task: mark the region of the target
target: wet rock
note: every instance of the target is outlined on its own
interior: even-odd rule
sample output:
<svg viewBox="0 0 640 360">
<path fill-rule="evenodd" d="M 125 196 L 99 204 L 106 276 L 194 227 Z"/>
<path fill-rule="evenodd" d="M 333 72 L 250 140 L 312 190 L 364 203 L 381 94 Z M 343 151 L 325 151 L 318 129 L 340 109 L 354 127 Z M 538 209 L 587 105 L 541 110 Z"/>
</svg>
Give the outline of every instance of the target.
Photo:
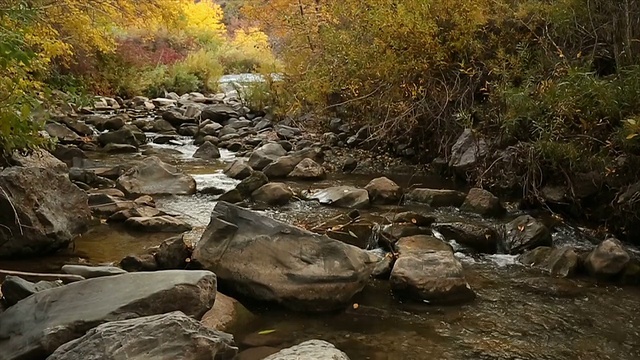
<svg viewBox="0 0 640 360">
<path fill-rule="evenodd" d="M 222 358 L 231 359 L 237 352 L 237 348 L 232 346 L 233 336 L 228 334 L 208 329 L 195 320 L 180 312 L 171 313 L 110 322 L 98 326 L 90 330 L 83 336 L 60 346 L 47 360 L 74 360 L 78 359 L 97 360 L 115 360 L 125 358 L 129 360 L 145 360 L 149 359 L 168 360 L 180 359 L 187 360 L 212 360 Z"/>
<path fill-rule="evenodd" d="M 45 126 L 45 130 L 51 137 L 55 138 L 62 143 L 72 143 L 80 141 L 80 136 L 63 124 L 55 123 L 47 123 Z"/>
<path fill-rule="evenodd" d="M 107 153 L 119 154 L 126 153 L 134 153 L 138 151 L 138 148 L 135 146 L 127 144 L 120 144 L 110 143 L 106 145 L 105 145 L 102 150 L 103 151 Z"/>
<path fill-rule="evenodd" d="M 188 136 L 193 137 L 197 135 L 198 133 L 198 126 L 195 124 L 190 123 L 186 123 L 181 125 L 178 129 L 177 133 L 183 136 Z"/>
<path fill-rule="evenodd" d="M 80 149 L 74 145 L 67 145 L 57 144 L 52 154 L 58 159 L 64 162 L 68 167 L 72 167 L 75 159 L 83 159 L 87 158 L 86 154 Z"/>
<path fill-rule="evenodd" d="M 465 129 L 451 148 L 451 157 L 449 165 L 455 172 L 461 176 L 464 176 L 466 172 L 476 166 L 478 162 L 487 152 L 487 145 L 484 139 L 477 139 L 475 135 L 471 129 Z"/>
<path fill-rule="evenodd" d="M 9 167 L 0 172 L 0 225 L 0 257 L 32 255 L 51 252 L 67 246 L 72 239 L 86 230 L 91 216 L 86 193 L 73 184 L 67 176 L 49 168 L 35 167 Z M 54 160 L 60 163 L 66 170 L 66 165 L 49 155 Z"/>
<path fill-rule="evenodd" d="M 461 207 L 461 210 L 476 213 L 485 216 L 498 216 L 504 214 L 506 211 L 498 198 L 488 191 L 480 188 L 472 188 L 467 195 Z"/>
<path fill-rule="evenodd" d="M 232 189 L 222 194 L 218 199 L 218 201 L 222 201 L 234 204 L 242 202 L 244 199 L 243 195 L 236 189 Z"/>
<path fill-rule="evenodd" d="M 163 119 L 158 119 L 151 121 L 149 125 L 148 131 L 152 132 L 163 133 L 169 133 L 174 132 L 176 131 L 176 127 L 169 122 Z"/>
<path fill-rule="evenodd" d="M 216 275 L 207 271 L 180 271 L 175 270 L 149 273 L 131 273 L 85 280 L 37 293 L 19 302 L 0 315 L 0 352 L 5 360 L 46 357 L 63 344 L 80 337 L 92 328 L 103 323 L 177 311 L 181 311 L 188 315 L 198 319 L 214 304 L 216 289 Z"/>
<path fill-rule="evenodd" d="M 388 279 L 392 270 L 395 260 L 393 253 L 386 253 L 384 254 L 380 254 L 379 259 L 373 272 L 372 271 L 372 276 L 376 278 L 381 278 Z"/>
<path fill-rule="evenodd" d="M 277 142 L 288 152 L 293 150 L 293 144 L 289 141 L 285 140 L 281 140 Z"/>
<path fill-rule="evenodd" d="M 119 212 L 133 208 L 134 206 L 133 202 L 131 201 L 120 198 L 103 193 L 89 193 L 88 203 L 92 214 L 97 217 L 107 218 Z"/>
<path fill-rule="evenodd" d="M 153 156 L 147 158 L 144 162 L 133 167 L 118 178 L 117 183 L 118 188 L 125 192 L 128 196 L 153 195 L 169 194 L 180 195 L 190 195 L 196 193 L 196 183 L 193 177 L 183 173 L 174 166 L 162 162 L 159 158 Z"/>
<path fill-rule="evenodd" d="M 262 118 L 255 124 L 254 129 L 259 132 L 266 129 L 271 128 L 273 127 L 273 123 L 268 119 Z"/>
<path fill-rule="evenodd" d="M 261 187 L 269 182 L 269 181 L 265 174 L 259 171 L 253 171 L 250 176 L 244 179 L 236 186 L 236 190 L 240 193 L 240 195 L 244 198 L 250 197 L 252 193 Z"/>
<path fill-rule="evenodd" d="M 318 148 L 309 148 L 292 153 L 289 155 L 280 157 L 276 160 L 265 167 L 263 171 L 268 178 L 273 179 L 285 177 L 292 172 L 301 161 L 308 158 L 317 161 L 322 161 L 322 151 Z"/>
<path fill-rule="evenodd" d="M 190 260 L 192 248 L 185 243 L 183 236 L 176 236 L 163 241 L 154 254 L 157 265 L 159 269 L 182 269 L 186 268 L 188 259 Z"/>
<path fill-rule="evenodd" d="M 150 271 L 154 271 L 158 270 L 158 265 L 155 258 L 153 254 L 143 254 L 141 255 L 131 255 L 127 256 L 120 261 L 120 265 L 125 271 L 129 272 Z"/>
<path fill-rule="evenodd" d="M 172 232 L 179 233 L 191 230 L 193 226 L 177 218 L 166 215 L 161 216 L 149 217 L 134 217 L 127 219 L 124 223 L 124 225 L 131 229 L 138 231 L 151 232 Z"/>
<path fill-rule="evenodd" d="M 248 160 L 248 164 L 252 169 L 257 170 L 261 170 L 271 163 L 276 160 L 280 157 L 285 155 L 286 153 L 285 149 L 279 144 L 275 143 L 269 143 L 260 147 L 253 151 Z"/>
<path fill-rule="evenodd" d="M 224 174 L 229 177 L 239 180 L 243 180 L 250 176 L 252 172 L 252 168 L 243 161 L 237 160 L 231 164 L 224 170 Z"/>
<path fill-rule="evenodd" d="M 205 159 L 208 160 L 219 159 L 221 156 L 219 150 L 215 145 L 208 141 L 206 141 L 197 149 L 193 156 L 195 158 Z"/>
<path fill-rule="evenodd" d="M 256 190 L 251 194 L 252 199 L 256 202 L 274 206 L 278 206 L 287 204 L 291 200 L 294 195 L 292 190 L 285 184 L 281 183 L 269 183 L 264 185 Z"/>
<path fill-rule="evenodd" d="M 68 128 L 72 130 L 77 134 L 84 137 L 90 136 L 94 135 L 94 130 L 89 126 L 85 123 L 68 117 L 61 118 L 61 120 Z"/>
<path fill-rule="evenodd" d="M 221 195 L 225 193 L 226 192 L 224 189 L 218 188 L 214 186 L 208 186 L 210 187 L 205 187 L 198 190 L 198 191 L 201 194 L 214 195 Z"/>
<path fill-rule="evenodd" d="M 162 108 L 164 108 L 176 105 L 178 100 L 166 98 L 155 98 L 150 101 L 157 107 Z"/>
<path fill-rule="evenodd" d="M 213 105 L 205 106 L 202 110 L 201 115 L 201 119 L 204 120 L 210 119 L 212 121 L 220 123 L 234 117 L 237 118 L 241 115 L 232 107 L 228 105 L 224 104 L 215 104 Z"/>
<path fill-rule="evenodd" d="M 630 256 L 620 241 L 614 238 L 609 238 L 600 243 L 596 248 L 591 251 L 585 260 L 585 267 L 592 276 L 605 278 L 608 277 L 612 277 L 621 273 L 630 261 Z"/>
<path fill-rule="evenodd" d="M 162 113 L 162 119 L 166 121 L 174 127 L 179 127 L 183 124 L 188 123 L 194 123 L 194 119 L 189 118 L 184 116 L 183 114 L 176 110 L 169 110 Z"/>
<path fill-rule="evenodd" d="M 218 123 L 213 122 L 211 123 L 206 125 L 200 128 L 200 133 L 206 135 L 217 135 L 220 130 L 223 126 Z"/>
<path fill-rule="evenodd" d="M 354 171 L 357 167 L 358 163 L 354 158 L 350 157 L 348 157 L 344 162 L 342 166 L 342 171 L 346 173 L 350 173 Z"/>
<path fill-rule="evenodd" d="M 339 207 L 346 208 L 360 209 L 369 207 L 370 205 L 368 192 L 366 190 L 348 186 L 337 186 L 321 190 L 311 195 L 310 199 L 316 200 L 323 204 Z"/>
<path fill-rule="evenodd" d="M 579 257 L 573 249 L 568 246 L 557 248 L 542 246 L 526 252 L 518 257 L 518 259 L 522 264 L 540 269 L 548 273 L 553 276 L 564 277 L 572 276 L 576 272 L 579 262 Z"/>
<path fill-rule="evenodd" d="M 120 114 L 107 117 L 100 115 L 87 117 L 85 120 L 86 123 L 94 125 L 98 131 L 113 131 L 120 130 L 130 119 L 128 115 L 124 114 Z"/>
<path fill-rule="evenodd" d="M 447 223 L 441 223 L 433 224 L 432 228 L 442 234 L 448 240 L 454 240 L 460 244 L 482 253 L 494 254 L 497 252 L 499 239 L 498 233 L 492 228 L 488 226 L 464 222 L 451 222 Z"/>
<path fill-rule="evenodd" d="M 585 295 L 585 288 L 568 279 L 561 278 L 541 277 L 533 278 L 519 279 L 514 281 L 514 285 L 529 292 L 547 297 L 566 298 L 575 298 Z"/>
<path fill-rule="evenodd" d="M 436 304 L 450 304 L 467 302 L 475 299 L 475 294 L 466 281 L 462 265 L 455 256 L 450 245 L 432 237 L 422 235 L 400 239 L 396 244 L 399 254 L 390 276 L 391 287 L 394 293 L 416 300 Z"/>
<path fill-rule="evenodd" d="M 431 228 L 424 226 L 419 226 L 409 223 L 403 224 L 394 224 L 385 226 L 382 233 L 390 239 L 395 240 L 406 237 L 417 235 L 431 235 Z"/>
<path fill-rule="evenodd" d="M 393 181 L 385 177 L 372 179 L 365 188 L 368 192 L 371 203 L 376 204 L 396 204 L 400 201 L 402 194 L 401 188 Z"/>
<path fill-rule="evenodd" d="M 280 350 L 277 348 L 266 346 L 257 347 L 249 348 L 245 350 L 240 352 L 234 360 L 260 360 L 264 359 L 270 355 L 277 353 Z"/>
<path fill-rule="evenodd" d="M 426 204 L 433 207 L 459 207 L 464 202 L 466 195 L 460 191 L 443 189 L 416 188 L 406 194 L 406 200 L 412 201 Z"/>
<path fill-rule="evenodd" d="M 22 155 L 16 152 L 11 157 L 11 165 L 27 168 L 42 168 L 51 170 L 56 174 L 63 174 L 66 178 L 68 171 L 68 167 L 61 161 L 45 150 L 35 150 L 31 153 L 26 155 Z"/>
<path fill-rule="evenodd" d="M 298 128 L 288 126 L 284 125 L 276 125 L 275 128 L 276 133 L 279 138 L 285 140 L 292 139 L 300 135 L 302 131 Z"/>
<path fill-rule="evenodd" d="M 278 221 L 264 215 L 223 202 L 218 202 L 215 207 L 209 224 L 193 253 L 193 260 L 216 273 L 223 282 L 236 292 L 257 300 L 277 302 L 291 309 L 313 311 L 322 311 L 342 308 L 349 303 L 350 299 L 364 287 L 376 263 L 374 257 L 365 251 L 329 238 Z"/>
<path fill-rule="evenodd" d="M 225 126 L 219 131 L 218 136 L 219 136 L 221 141 L 226 141 L 237 137 L 238 133 L 238 131 L 234 128 L 229 126 Z"/>
<path fill-rule="evenodd" d="M 134 202 L 137 205 L 145 206 L 150 207 L 154 207 L 156 206 L 155 201 L 151 196 L 147 195 L 143 195 L 135 199 Z"/>
<path fill-rule="evenodd" d="M 82 276 L 86 279 L 108 276 L 118 275 L 121 274 L 126 273 L 126 271 L 120 268 L 111 266 L 96 266 L 74 265 L 65 265 L 60 269 L 63 273 Z"/>
<path fill-rule="evenodd" d="M 504 242 L 505 250 L 511 254 L 518 254 L 531 249 L 541 246 L 552 246 L 552 239 L 550 231 L 545 225 L 528 215 L 522 215 L 505 225 L 504 232 Z"/>
<path fill-rule="evenodd" d="M 264 359 L 265 360 L 292 360 L 303 359 L 326 360 L 349 360 L 349 357 L 343 352 L 339 350 L 332 344 L 321 340 L 310 340 L 300 344 L 280 351 Z"/>
<path fill-rule="evenodd" d="M 205 313 L 201 321 L 204 326 L 213 330 L 226 331 L 230 328 L 235 326 L 240 322 L 250 320 L 253 316 L 250 311 L 245 308 L 241 303 L 234 299 L 218 292 L 213 307 Z"/>
<path fill-rule="evenodd" d="M 430 215 L 425 215 L 410 211 L 395 213 L 385 215 L 388 220 L 393 223 L 408 223 L 413 224 L 417 226 L 431 226 L 435 221 L 435 217 Z"/>
<path fill-rule="evenodd" d="M 287 176 L 291 178 L 303 180 L 317 180 L 325 178 L 326 174 L 324 168 L 313 160 L 309 158 L 305 158 L 297 164 L 293 170 Z"/>
<path fill-rule="evenodd" d="M 149 206 L 139 205 L 134 202 L 133 207 L 122 210 L 115 213 L 108 218 L 107 222 L 125 222 L 127 219 L 137 217 L 153 217 L 163 215 L 163 213 L 157 209 Z"/>
<path fill-rule="evenodd" d="M 125 144 L 130 145 L 138 148 L 141 144 L 139 141 L 137 136 L 130 129 L 124 128 L 119 130 L 107 132 L 99 135 L 98 140 L 102 147 L 108 144 Z"/>
<path fill-rule="evenodd" d="M 36 283 L 33 283 L 16 276 L 7 275 L 2 283 L 0 294 L 8 306 L 11 306 L 28 297 L 38 292 L 49 289 L 62 286 L 64 284 L 60 281 L 40 281 Z"/>
</svg>

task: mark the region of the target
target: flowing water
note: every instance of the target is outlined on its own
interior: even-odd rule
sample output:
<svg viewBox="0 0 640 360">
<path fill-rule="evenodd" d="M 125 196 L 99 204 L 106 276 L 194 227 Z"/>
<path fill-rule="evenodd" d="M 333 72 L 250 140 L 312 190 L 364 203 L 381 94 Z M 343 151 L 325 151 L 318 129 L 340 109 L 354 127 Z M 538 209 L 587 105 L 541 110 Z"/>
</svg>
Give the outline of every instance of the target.
<svg viewBox="0 0 640 360">
<path fill-rule="evenodd" d="M 506 255 L 476 256 L 457 253 L 465 267 L 467 280 L 478 296 L 474 302 L 465 305 L 445 307 L 403 302 L 393 297 L 387 281 L 373 280 L 354 300 L 354 306 L 343 312 L 319 315 L 300 314 L 254 304 L 247 304 L 257 316 L 231 331 L 242 348 L 244 340 L 262 330 L 276 330 L 263 338 L 266 343 L 281 347 L 288 346 L 310 339 L 323 339 L 333 343 L 348 354 L 352 360 L 367 359 L 590 359 L 640 359 L 640 288 L 597 283 L 588 279 L 555 279 L 517 264 L 514 257 Z M 0 262 L 0 267 L 28 271 L 56 271 L 63 263 L 84 263 L 99 264 L 116 262 L 128 254 L 141 253 L 159 243 L 168 236 L 131 233 L 117 226 L 98 224 L 76 241 L 73 249 L 36 260 Z M 196 147 L 186 141 L 171 145 L 151 145 L 159 157 L 176 165 L 195 177 L 199 189 L 212 186 L 223 189 L 233 188 L 237 182 L 221 174 L 225 163 L 234 159 L 234 154 L 222 150 L 222 160 L 210 163 L 190 159 Z M 168 196 L 155 199 L 160 210 L 183 217 L 195 226 L 187 238 L 196 242 L 206 226 L 215 203 L 215 196 L 199 194 L 192 196 Z M 316 224 L 344 212 L 312 202 L 298 201 L 281 208 L 260 210 L 278 219 L 297 224 Z M 312 183 L 314 189 L 340 184 L 363 186 L 374 176 L 335 175 L 324 181 Z M 569 227 L 561 227 L 553 234 L 556 243 L 588 248 L 593 246 L 588 240 L 579 236 Z M 141 159 L 141 154 L 92 158 L 95 167 L 106 167 Z M 428 186 L 453 187 L 439 179 L 389 176 L 404 187 L 417 182 Z M 443 210 L 437 216 L 459 219 L 466 216 L 451 210 Z M 310 187 L 309 183 L 288 183 L 300 192 Z M 372 209 L 372 213 L 384 213 L 390 208 Z"/>
</svg>

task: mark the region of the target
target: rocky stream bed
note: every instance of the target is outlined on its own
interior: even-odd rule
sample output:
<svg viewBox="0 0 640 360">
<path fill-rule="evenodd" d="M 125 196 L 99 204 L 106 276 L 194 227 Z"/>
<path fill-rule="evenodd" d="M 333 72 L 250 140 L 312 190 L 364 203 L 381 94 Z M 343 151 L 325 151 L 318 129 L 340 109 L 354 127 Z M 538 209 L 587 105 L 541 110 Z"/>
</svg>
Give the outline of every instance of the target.
<svg viewBox="0 0 640 360">
<path fill-rule="evenodd" d="M 232 93 L 212 95 L 190 94 L 151 100 L 139 97 L 120 103 L 104 97 L 93 108 L 55 113 L 45 130 L 59 141 L 55 150 L 16 157 L 0 173 L 0 278 L 4 300 L 0 310 L 0 360 L 30 359 L 480 359 L 640 359 L 640 268 L 637 249 L 547 213 L 528 213 L 482 189 L 467 188 L 380 154 L 358 149 L 358 144 L 367 147 L 367 137 L 334 119 L 329 133 L 315 135 L 290 124 L 275 124 L 264 114 L 248 112 Z M 468 166 L 474 155 L 462 135 L 455 167 Z"/>
</svg>

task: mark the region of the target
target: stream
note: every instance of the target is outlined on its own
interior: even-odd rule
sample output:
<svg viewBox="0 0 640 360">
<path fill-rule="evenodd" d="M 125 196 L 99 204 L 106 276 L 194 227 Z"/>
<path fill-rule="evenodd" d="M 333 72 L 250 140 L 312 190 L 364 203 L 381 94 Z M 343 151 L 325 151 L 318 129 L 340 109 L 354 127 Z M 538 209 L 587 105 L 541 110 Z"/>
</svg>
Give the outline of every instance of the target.
<svg viewBox="0 0 640 360">
<path fill-rule="evenodd" d="M 640 359 L 640 288 L 598 283 L 588 278 L 567 279 L 555 278 L 517 264 L 515 255 L 473 255 L 457 252 L 465 267 L 466 279 L 477 295 L 477 299 L 469 304 L 458 306 L 437 306 L 404 302 L 392 296 L 388 281 L 374 279 L 354 300 L 354 305 L 343 312 L 319 315 L 301 314 L 259 304 L 246 304 L 257 316 L 240 328 L 230 329 L 241 349 L 246 337 L 264 330 L 276 330 L 268 336 L 271 346 L 286 347 L 310 339 L 322 339 L 333 343 L 353 360 L 366 359 L 616 359 Z M 143 253 L 171 235 L 164 234 L 143 234 L 131 232 L 117 226 L 97 223 L 85 234 L 76 240 L 72 249 L 32 260 L 0 261 L 0 268 L 29 271 L 57 271 L 61 265 L 69 263 L 102 264 L 117 262 L 126 255 Z M 226 190 L 231 189 L 239 182 L 225 176 L 222 172 L 227 162 L 237 159 L 234 153 L 221 149 L 222 158 L 214 163 L 191 159 L 196 147 L 185 137 L 180 142 L 167 145 L 149 144 L 146 149 L 165 161 L 176 165 L 195 178 L 199 189 L 213 186 Z M 198 194 L 191 196 L 156 197 L 157 208 L 168 213 L 178 215 L 195 227 L 185 238 L 192 242 L 197 241 L 208 223 L 217 196 Z M 446 188 L 454 185 L 436 177 L 410 177 L 391 174 L 361 175 L 332 174 L 325 180 L 314 182 L 286 182 L 295 190 L 316 189 L 338 185 L 364 186 L 374 177 L 385 175 L 404 187 L 419 183 L 428 187 Z M 260 210 L 279 220 L 295 224 L 316 224 L 346 211 L 306 201 L 295 201 L 283 207 Z M 593 246 L 589 241 L 579 236 L 568 226 L 561 225 L 554 230 L 554 243 L 589 248 Z M 145 157 L 140 154 L 107 155 L 96 153 L 86 162 L 96 167 L 109 167 Z M 469 216 L 450 209 L 438 210 L 438 216 L 462 220 Z M 393 207 L 374 207 L 366 212 L 377 214 L 392 211 Z M 418 205 L 405 205 L 402 210 L 421 210 Z"/>
</svg>

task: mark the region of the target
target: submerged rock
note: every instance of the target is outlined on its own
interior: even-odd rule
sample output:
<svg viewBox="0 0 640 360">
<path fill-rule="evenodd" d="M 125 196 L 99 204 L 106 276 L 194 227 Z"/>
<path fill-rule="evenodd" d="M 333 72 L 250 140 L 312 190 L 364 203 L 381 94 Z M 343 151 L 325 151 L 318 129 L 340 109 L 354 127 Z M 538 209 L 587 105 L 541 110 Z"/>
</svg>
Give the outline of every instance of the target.
<svg viewBox="0 0 640 360">
<path fill-rule="evenodd" d="M 417 188 L 407 193 L 406 198 L 408 200 L 426 204 L 433 207 L 446 207 L 450 206 L 455 207 L 459 207 L 464 202 L 466 195 L 463 193 L 455 190 L 441 189 Z"/>
<path fill-rule="evenodd" d="M 90 330 L 82 337 L 61 345 L 47 360 L 116 360 L 120 359 L 135 360 L 172 360 L 176 359 L 187 360 L 200 360 L 231 359 L 237 353 L 237 349 L 233 345 L 233 336 L 228 334 L 206 328 L 197 321 L 181 312 L 177 311 L 170 313 L 110 322 L 98 326 Z"/>
<path fill-rule="evenodd" d="M 596 248 L 591 251 L 585 260 L 585 267 L 592 276 L 601 277 L 611 277 L 620 274 L 625 268 L 631 259 L 628 252 L 624 248 L 621 242 L 617 239 L 613 238 L 609 238 L 600 243 Z"/>
<path fill-rule="evenodd" d="M 176 271 L 145 273 L 129 273 L 80 281 L 61 287 L 39 292 L 11 307 L 0 315 L 0 352 L 5 360 L 33 358 L 43 358 L 52 353 L 61 345 L 84 335 L 88 330 L 103 323 L 176 311 L 181 311 L 188 315 L 198 319 L 214 304 L 216 289 L 216 276 L 208 271 Z"/>
<path fill-rule="evenodd" d="M 174 166 L 162 162 L 159 158 L 153 156 L 145 159 L 144 163 L 139 164 L 131 168 L 118 178 L 117 183 L 119 189 L 129 196 L 152 195 L 170 194 L 179 195 L 190 195 L 196 193 L 196 183 L 193 177 L 182 172 Z"/>
<path fill-rule="evenodd" d="M 177 218 L 166 215 L 162 216 L 148 217 L 135 217 L 129 218 L 123 223 L 127 227 L 137 231 L 152 232 L 172 232 L 179 233 L 191 230 L 193 226 Z"/>
<path fill-rule="evenodd" d="M 264 360 L 295 360 L 302 359 L 325 360 L 349 360 L 348 356 L 343 352 L 339 350 L 332 344 L 328 342 L 320 340 L 310 340 L 294 346 L 281 350 L 278 352 L 265 358 Z"/>
<path fill-rule="evenodd" d="M 369 198 L 369 194 L 366 189 L 361 189 L 349 186 L 337 186 L 321 190 L 312 194 L 309 199 L 317 200 L 322 204 L 345 208 L 360 209 L 365 208 L 370 206 Z"/>
<path fill-rule="evenodd" d="M 393 292 L 399 295 L 408 297 L 415 300 L 436 304 L 450 304 L 467 302 L 475 299 L 475 294 L 464 277 L 462 264 L 455 256 L 450 245 L 430 236 L 419 235 L 400 239 L 396 244 L 399 254 L 390 276 L 390 281 Z"/>
<path fill-rule="evenodd" d="M 338 309 L 344 307 L 356 293 L 360 292 L 365 285 L 376 263 L 376 258 L 365 251 L 329 238 L 278 221 L 258 213 L 220 201 L 215 207 L 209 224 L 193 253 L 193 260 L 207 269 L 214 271 L 224 284 L 238 293 L 258 300 L 275 302 L 296 310 L 319 311 Z"/>
<path fill-rule="evenodd" d="M 499 237 L 496 231 L 491 227 L 484 225 L 475 224 L 466 222 L 451 222 L 449 223 L 441 223 L 433 224 L 432 228 L 442 234 L 445 238 L 454 240 L 460 244 L 482 253 L 495 254 L 498 248 Z"/>
<path fill-rule="evenodd" d="M 540 269 L 548 273 L 553 276 L 564 277 L 572 276 L 577 270 L 579 263 L 579 256 L 571 247 L 567 246 L 559 248 L 554 248 L 543 246 L 527 252 L 519 256 L 518 259 L 522 264 Z"/>
<path fill-rule="evenodd" d="M 511 254 L 518 254 L 531 249 L 541 246 L 552 246 L 552 239 L 550 231 L 546 226 L 529 215 L 522 215 L 505 225 L 504 243 L 506 251 Z"/>
<path fill-rule="evenodd" d="M 378 204 L 398 204 L 402 196 L 402 189 L 393 181 L 385 177 L 382 177 L 371 180 L 365 188 L 368 192 L 371 203 Z"/>
</svg>

